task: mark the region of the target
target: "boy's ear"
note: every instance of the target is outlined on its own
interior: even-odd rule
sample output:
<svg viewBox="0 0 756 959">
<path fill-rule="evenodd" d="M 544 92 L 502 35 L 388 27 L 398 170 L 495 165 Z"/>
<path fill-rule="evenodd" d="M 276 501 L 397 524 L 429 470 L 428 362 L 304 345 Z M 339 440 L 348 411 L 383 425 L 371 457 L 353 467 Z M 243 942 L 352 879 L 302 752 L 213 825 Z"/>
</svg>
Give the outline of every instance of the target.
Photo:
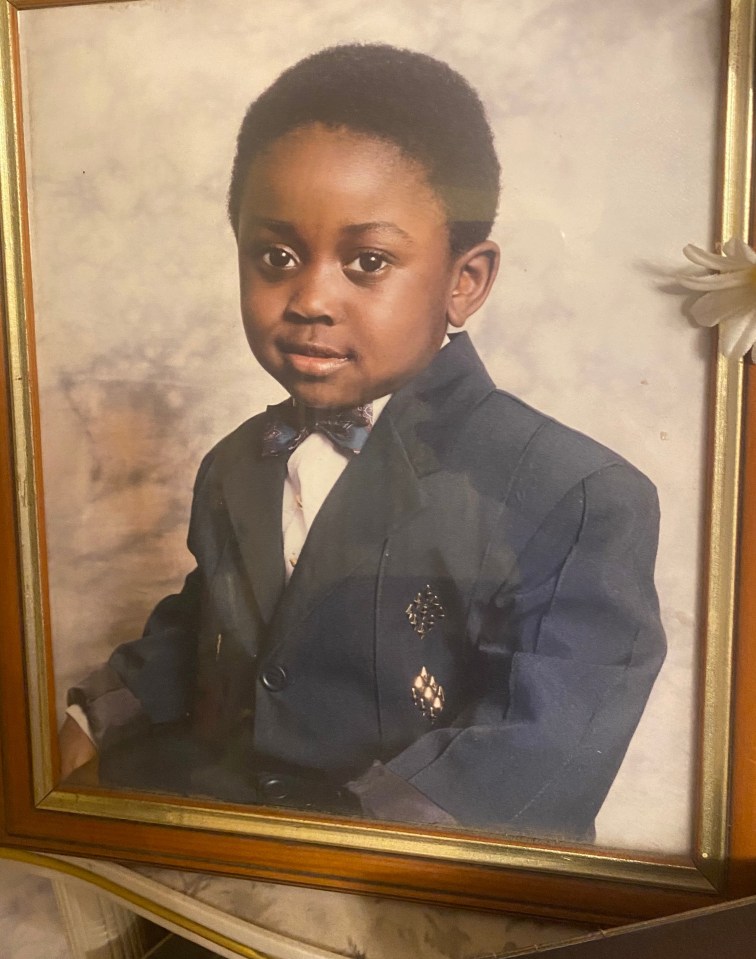
<svg viewBox="0 0 756 959">
<path fill-rule="evenodd" d="M 484 241 L 459 255 L 454 264 L 453 272 L 455 279 L 455 284 L 450 295 L 447 306 L 447 321 L 451 325 L 460 329 L 469 317 L 477 311 L 486 300 L 497 274 L 500 260 L 500 249 L 494 241 Z"/>
</svg>

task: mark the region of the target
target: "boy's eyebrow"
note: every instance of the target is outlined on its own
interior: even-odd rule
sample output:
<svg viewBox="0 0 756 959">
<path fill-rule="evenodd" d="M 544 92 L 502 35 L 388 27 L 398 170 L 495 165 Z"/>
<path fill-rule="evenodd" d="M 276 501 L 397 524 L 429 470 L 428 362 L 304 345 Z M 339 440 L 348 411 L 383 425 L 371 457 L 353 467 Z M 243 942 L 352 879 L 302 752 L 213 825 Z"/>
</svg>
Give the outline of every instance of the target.
<svg viewBox="0 0 756 959">
<path fill-rule="evenodd" d="M 264 227 L 274 232 L 287 236 L 298 236 L 296 228 L 289 222 L 253 215 L 249 218 L 255 226 Z"/>
<path fill-rule="evenodd" d="M 366 223 L 351 224 L 344 227 L 343 232 L 350 235 L 354 235 L 374 231 L 380 232 L 381 231 L 394 233 L 409 241 L 413 241 L 411 235 L 394 223 L 389 221 L 371 221 Z"/>
<path fill-rule="evenodd" d="M 341 229 L 345 235 L 353 236 L 373 231 L 380 232 L 390 232 L 412 243 L 411 235 L 395 223 L 388 221 L 370 221 L 362 223 L 348 224 Z M 266 228 L 283 236 L 297 237 L 298 233 L 294 225 L 285 221 L 253 215 L 250 218 L 254 225 Z"/>
</svg>

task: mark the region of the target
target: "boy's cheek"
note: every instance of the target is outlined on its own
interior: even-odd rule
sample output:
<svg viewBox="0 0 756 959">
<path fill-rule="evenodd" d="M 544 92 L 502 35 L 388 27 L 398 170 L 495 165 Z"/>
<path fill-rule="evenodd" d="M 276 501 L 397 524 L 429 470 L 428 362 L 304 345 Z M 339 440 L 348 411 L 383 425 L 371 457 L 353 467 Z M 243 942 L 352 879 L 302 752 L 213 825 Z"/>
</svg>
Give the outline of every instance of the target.
<svg viewBox="0 0 756 959">
<path fill-rule="evenodd" d="M 246 296 L 242 289 L 241 302 L 241 312 L 243 325 L 250 345 L 257 343 L 261 344 L 270 338 L 280 315 L 281 306 L 269 298 L 262 298 L 258 296 Z"/>
<path fill-rule="evenodd" d="M 266 341 L 258 336 L 251 336 L 248 332 L 247 337 L 247 341 L 253 355 L 257 361 L 264 370 L 277 378 L 281 368 L 281 364 L 280 359 L 275 352 L 271 348 L 267 346 Z"/>
<path fill-rule="evenodd" d="M 257 270 L 250 263 L 240 263 L 239 272 L 240 299 L 243 312 L 253 314 L 258 313 L 262 310 L 269 309 L 276 299 L 280 299 L 280 292 L 278 287 L 262 281 Z"/>
<path fill-rule="evenodd" d="M 254 357 L 260 366 L 271 375 L 278 379 L 281 363 L 280 359 L 270 345 L 270 336 L 265 336 L 258 325 L 248 325 L 245 317 L 244 322 L 244 328 L 248 345 Z"/>
</svg>

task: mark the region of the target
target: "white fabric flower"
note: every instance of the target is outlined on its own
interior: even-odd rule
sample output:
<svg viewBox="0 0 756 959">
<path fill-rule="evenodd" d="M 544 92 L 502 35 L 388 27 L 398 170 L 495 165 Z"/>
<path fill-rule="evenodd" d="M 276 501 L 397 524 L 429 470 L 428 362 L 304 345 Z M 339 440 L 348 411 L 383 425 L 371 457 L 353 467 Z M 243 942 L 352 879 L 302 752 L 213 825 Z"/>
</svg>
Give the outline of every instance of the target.
<svg viewBox="0 0 756 959">
<path fill-rule="evenodd" d="M 687 245 L 682 252 L 691 262 L 715 272 L 703 276 L 683 275 L 679 277 L 680 283 L 688 289 L 702 293 L 691 306 L 691 313 L 696 322 L 705 327 L 720 326 L 719 348 L 724 355 L 731 358 L 743 357 L 750 348 L 752 360 L 756 361 L 756 253 L 741 238 L 733 237 L 723 246 L 723 255 L 713 254 L 693 245 Z"/>
</svg>

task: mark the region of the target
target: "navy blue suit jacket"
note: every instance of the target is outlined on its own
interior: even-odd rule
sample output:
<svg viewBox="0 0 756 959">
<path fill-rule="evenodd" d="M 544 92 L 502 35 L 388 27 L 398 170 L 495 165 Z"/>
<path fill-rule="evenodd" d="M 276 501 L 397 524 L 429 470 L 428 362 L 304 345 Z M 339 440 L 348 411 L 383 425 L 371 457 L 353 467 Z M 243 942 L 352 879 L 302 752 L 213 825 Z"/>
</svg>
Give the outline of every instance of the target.
<svg viewBox="0 0 756 959">
<path fill-rule="evenodd" d="M 237 767 L 296 770 L 353 786 L 370 815 L 414 819 L 403 800 L 413 795 L 433 813 L 417 817 L 529 835 L 588 836 L 632 736 L 664 656 L 665 644 L 653 579 L 658 527 L 658 502 L 651 482 L 618 455 L 495 388 L 466 335 L 458 334 L 425 371 L 393 395 L 363 449 L 341 476 L 312 527 L 290 582 L 285 587 L 281 531 L 281 503 L 285 461 L 259 456 L 263 416 L 254 417 L 220 442 L 203 461 L 196 483 L 188 542 L 198 564 L 180 593 L 158 604 L 141 639 L 117 649 L 109 664 L 154 725 L 190 717 L 197 736 Z M 424 668 L 444 688 L 443 709 L 432 719 L 416 704 L 411 687 Z M 423 636 L 413 627 L 407 610 L 428 587 L 438 603 L 436 622 Z M 108 722 L 89 704 L 98 728 L 106 739 Z M 400 786 L 394 803 L 391 782 Z"/>
</svg>

